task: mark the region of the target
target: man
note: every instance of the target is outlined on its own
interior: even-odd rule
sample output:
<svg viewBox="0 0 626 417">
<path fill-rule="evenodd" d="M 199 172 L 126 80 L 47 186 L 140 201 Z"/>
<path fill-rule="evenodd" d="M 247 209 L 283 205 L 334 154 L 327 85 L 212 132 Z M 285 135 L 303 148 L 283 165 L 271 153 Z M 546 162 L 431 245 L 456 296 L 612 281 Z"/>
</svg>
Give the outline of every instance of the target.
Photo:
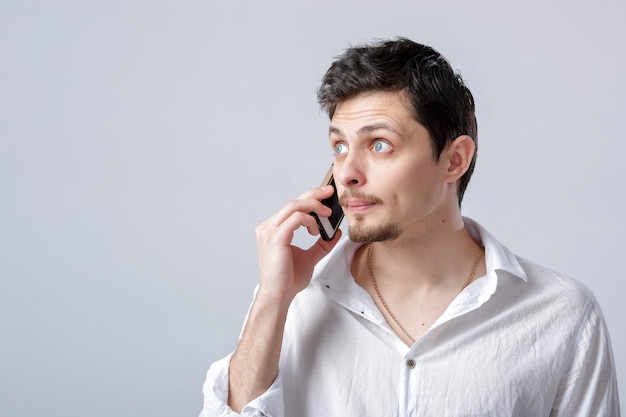
<svg viewBox="0 0 626 417">
<path fill-rule="evenodd" d="M 611 347 L 602 314 L 591 292 L 575 281 L 513 255 L 476 222 L 461 216 L 461 202 L 475 163 L 477 134 L 473 96 L 445 59 L 433 49 L 402 38 L 349 49 L 329 68 L 317 95 L 330 117 L 330 143 L 335 152 L 334 175 L 338 194 L 349 225 L 349 239 L 318 240 L 308 251 L 291 246 L 294 231 L 305 226 L 313 236 L 319 233 L 311 212 L 327 217 L 331 211 L 319 201 L 332 195 L 332 187 L 313 188 L 289 203 L 256 228 L 260 281 L 235 353 L 211 366 L 204 388 L 205 402 L 202 416 L 342 416 L 619 416 L 619 405 Z"/>
</svg>

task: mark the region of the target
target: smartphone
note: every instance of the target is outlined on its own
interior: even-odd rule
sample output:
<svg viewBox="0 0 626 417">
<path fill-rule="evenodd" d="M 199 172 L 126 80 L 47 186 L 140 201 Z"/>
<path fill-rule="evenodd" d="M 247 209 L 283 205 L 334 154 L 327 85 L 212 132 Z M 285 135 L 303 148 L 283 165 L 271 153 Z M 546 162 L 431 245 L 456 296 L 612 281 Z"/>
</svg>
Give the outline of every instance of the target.
<svg viewBox="0 0 626 417">
<path fill-rule="evenodd" d="M 325 240 L 332 240 L 336 232 L 339 228 L 344 216 L 344 213 L 339 203 L 339 197 L 337 193 L 333 176 L 333 166 L 331 165 L 321 185 L 323 186 L 328 185 L 332 185 L 334 190 L 333 195 L 321 201 L 324 205 L 331 208 L 332 212 L 329 217 L 321 217 L 314 213 L 311 213 L 316 220 L 320 231 L 321 237 Z"/>
</svg>

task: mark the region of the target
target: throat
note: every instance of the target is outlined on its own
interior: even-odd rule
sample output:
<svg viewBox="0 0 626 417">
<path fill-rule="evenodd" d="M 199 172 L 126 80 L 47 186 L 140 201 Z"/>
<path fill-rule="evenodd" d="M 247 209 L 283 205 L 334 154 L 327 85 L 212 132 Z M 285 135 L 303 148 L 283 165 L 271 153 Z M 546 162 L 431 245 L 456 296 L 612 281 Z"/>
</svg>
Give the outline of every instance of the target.
<svg viewBox="0 0 626 417">
<path fill-rule="evenodd" d="M 364 250 L 365 266 L 366 271 L 358 271 L 359 280 L 357 281 L 370 295 L 391 328 L 408 346 L 412 346 L 421 336 L 426 333 L 444 312 L 457 295 L 473 282 L 479 263 L 483 256 L 484 249 L 480 247 L 477 254 L 473 260 L 469 273 L 463 284 L 426 295 L 419 292 L 411 292 L 409 288 L 389 287 L 390 281 L 384 281 L 382 285 L 377 280 L 375 266 L 372 259 L 373 245 L 369 243 Z"/>
</svg>

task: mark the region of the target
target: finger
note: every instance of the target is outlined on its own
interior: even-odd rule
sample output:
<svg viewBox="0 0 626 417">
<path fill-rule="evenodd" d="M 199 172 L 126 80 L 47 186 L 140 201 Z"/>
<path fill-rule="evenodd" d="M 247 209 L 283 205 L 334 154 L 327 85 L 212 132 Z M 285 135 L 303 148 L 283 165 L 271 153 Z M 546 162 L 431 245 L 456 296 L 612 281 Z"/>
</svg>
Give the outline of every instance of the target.
<svg viewBox="0 0 626 417">
<path fill-rule="evenodd" d="M 311 225 L 307 226 L 307 231 L 310 235 L 315 236 L 319 235 L 320 233 L 319 226 L 317 222 L 313 217 L 314 216 L 309 216 L 314 220 L 313 223 Z"/>
<path fill-rule="evenodd" d="M 319 215 L 325 217 L 329 216 L 332 211 L 319 201 L 332 195 L 332 187 L 328 190 L 323 190 L 319 187 L 308 191 L 296 199 L 292 200 L 276 212 L 273 216 L 268 219 L 268 224 L 272 224 L 274 227 L 278 227 L 282 223 L 295 212 L 300 212 L 307 213 L 314 212 Z"/>
<path fill-rule="evenodd" d="M 324 240 L 320 237 L 313 246 L 310 247 L 307 251 L 311 257 L 314 261 L 316 263 L 329 253 L 335 246 L 339 241 L 342 235 L 341 229 L 338 229 L 334 236 L 332 240 L 328 241 Z"/>
<path fill-rule="evenodd" d="M 305 227 L 313 236 L 319 234 L 317 223 L 314 217 L 307 212 L 294 212 L 281 223 L 276 225 L 271 222 L 263 223 L 257 227 L 257 239 L 262 240 L 277 240 L 282 242 L 285 244 L 290 244 L 293 237 L 294 232 L 301 227 Z"/>
<path fill-rule="evenodd" d="M 308 213 L 304 213 L 298 212 L 287 218 L 279 228 L 279 229 L 283 228 L 290 231 L 291 234 L 296 230 L 301 227 L 305 227 L 311 235 L 318 235 L 319 231 L 316 219 Z"/>
<path fill-rule="evenodd" d="M 302 199 L 313 198 L 319 200 L 326 198 L 331 196 L 334 190 L 334 188 L 330 185 L 324 185 L 326 186 L 316 187 L 312 188 L 298 196 L 297 199 Z"/>
</svg>

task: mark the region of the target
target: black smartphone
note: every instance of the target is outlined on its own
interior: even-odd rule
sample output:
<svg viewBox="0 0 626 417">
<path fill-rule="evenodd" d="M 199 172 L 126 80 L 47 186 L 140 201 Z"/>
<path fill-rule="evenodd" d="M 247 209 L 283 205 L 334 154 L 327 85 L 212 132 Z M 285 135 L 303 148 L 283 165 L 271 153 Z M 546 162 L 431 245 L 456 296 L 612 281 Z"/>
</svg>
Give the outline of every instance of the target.
<svg viewBox="0 0 626 417">
<path fill-rule="evenodd" d="M 321 185 L 332 185 L 334 190 L 333 195 L 321 201 L 325 205 L 331 208 L 332 212 L 329 217 L 321 217 L 314 213 L 311 213 L 316 220 L 320 231 L 321 237 L 325 240 L 332 240 L 336 232 L 339 228 L 344 216 L 344 213 L 339 203 L 339 197 L 337 193 L 333 176 L 333 166 L 331 165 Z"/>
</svg>

